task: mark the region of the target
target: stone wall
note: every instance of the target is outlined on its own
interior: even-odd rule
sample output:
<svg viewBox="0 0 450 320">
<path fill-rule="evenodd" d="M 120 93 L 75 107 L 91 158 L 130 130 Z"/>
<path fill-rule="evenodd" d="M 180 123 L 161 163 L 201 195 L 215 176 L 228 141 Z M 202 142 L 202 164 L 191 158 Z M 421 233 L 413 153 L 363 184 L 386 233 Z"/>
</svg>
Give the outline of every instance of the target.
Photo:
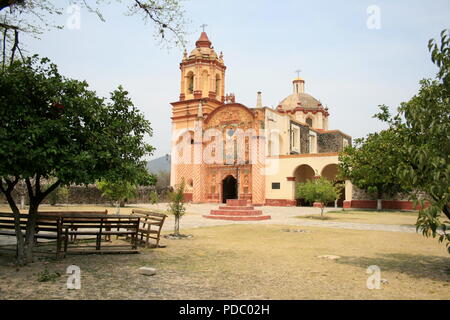
<svg viewBox="0 0 450 320">
<path fill-rule="evenodd" d="M 339 152 L 343 150 L 343 140 L 345 136 L 342 133 L 338 132 L 329 132 L 325 133 L 322 133 L 318 134 L 318 152 L 321 153 L 335 152 Z"/>
<path fill-rule="evenodd" d="M 309 147 L 309 132 L 310 130 L 308 126 L 306 126 L 300 125 L 300 153 L 303 154 L 307 154 L 310 152 Z"/>
<path fill-rule="evenodd" d="M 102 197 L 101 193 L 95 185 L 90 185 L 86 186 L 70 186 L 67 204 L 109 204 L 109 200 L 103 197 Z M 129 199 L 128 203 L 150 203 L 149 198 L 150 192 L 155 190 L 155 187 L 139 187 L 137 196 L 133 199 Z M 160 197 L 160 201 L 167 201 L 166 191 L 165 189 L 157 190 Z M 13 192 L 17 204 L 20 204 L 20 196 L 17 192 Z M 0 203 L 7 203 L 7 202 L 3 194 L 0 194 Z M 48 198 L 43 200 L 43 204 L 49 204 Z M 28 196 L 25 201 L 28 205 Z"/>
<path fill-rule="evenodd" d="M 370 194 L 361 189 L 360 189 L 354 185 L 353 184 L 352 193 L 352 200 L 377 200 L 377 196 L 373 194 Z M 382 195 L 382 199 L 384 200 L 403 201 L 407 201 L 411 200 L 411 194 L 399 193 L 394 195 L 384 194 Z M 417 195 L 419 199 L 423 199 L 425 194 L 421 193 L 417 193 Z"/>
</svg>

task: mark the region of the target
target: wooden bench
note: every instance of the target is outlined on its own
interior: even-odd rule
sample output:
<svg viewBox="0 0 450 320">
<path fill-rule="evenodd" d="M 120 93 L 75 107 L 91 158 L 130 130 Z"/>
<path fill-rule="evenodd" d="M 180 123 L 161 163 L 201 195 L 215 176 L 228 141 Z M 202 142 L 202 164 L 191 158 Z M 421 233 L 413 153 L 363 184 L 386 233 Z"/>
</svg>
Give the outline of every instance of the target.
<svg viewBox="0 0 450 320">
<path fill-rule="evenodd" d="M 62 239 L 62 230 L 61 219 L 58 217 L 47 218 L 38 216 L 37 218 L 35 232 L 34 236 L 35 240 L 40 239 L 52 240 L 56 240 L 56 254 L 58 257 L 61 251 Z M 14 214 L 10 213 L 0 212 L 0 235 L 11 236 L 16 237 Z M 20 214 L 20 228 L 24 237 L 25 235 L 28 218 L 28 214 Z M 17 251 L 17 244 L 16 249 Z"/>
<path fill-rule="evenodd" d="M 39 211 L 37 215 L 42 216 L 42 219 L 48 218 L 49 219 L 53 219 L 56 217 L 77 217 L 81 219 L 86 216 L 91 216 L 106 215 L 108 214 L 108 210 L 104 209 L 106 210 L 98 211 Z M 70 237 L 70 241 L 75 241 L 76 239 L 76 235 L 71 235 Z M 75 230 L 75 227 L 71 229 Z"/>
<path fill-rule="evenodd" d="M 156 240 L 155 248 L 160 247 L 159 243 L 161 230 L 167 215 L 146 210 L 138 209 L 132 209 L 132 215 L 137 216 L 141 218 L 138 233 L 139 240 L 143 243 L 145 242 L 145 246 L 148 247 L 150 246 L 150 239 Z"/>
<path fill-rule="evenodd" d="M 64 237 L 64 256 L 69 252 L 69 238 L 72 236 L 82 235 L 87 236 L 91 235 L 96 237 L 95 250 L 71 250 L 70 253 L 86 253 L 90 252 L 97 253 L 137 253 L 138 229 L 139 229 L 140 217 L 121 215 L 97 215 L 81 216 L 77 214 L 71 215 L 70 214 L 61 217 L 61 221 Z M 126 245 L 111 245 L 107 247 L 110 249 L 102 249 L 101 244 L 102 235 L 110 237 L 111 235 L 131 237 L 131 241 L 130 245 L 132 249 L 123 249 Z M 88 246 L 75 245 L 70 247 L 70 249 L 77 248 L 92 248 Z"/>
</svg>

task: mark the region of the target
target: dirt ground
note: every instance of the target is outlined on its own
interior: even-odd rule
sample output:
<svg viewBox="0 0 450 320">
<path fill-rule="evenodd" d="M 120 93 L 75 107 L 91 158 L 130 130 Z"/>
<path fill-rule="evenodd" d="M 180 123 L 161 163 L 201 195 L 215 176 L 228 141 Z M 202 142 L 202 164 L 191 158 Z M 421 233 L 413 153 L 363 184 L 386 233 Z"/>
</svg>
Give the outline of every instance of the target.
<svg viewBox="0 0 450 320">
<path fill-rule="evenodd" d="M 181 231 L 194 237 L 183 240 L 161 240 L 168 247 L 156 249 L 143 249 L 140 254 L 106 255 L 75 255 L 59 261 L 47 258 L 20 269 L 14 267 L 11 253 L 0 252 L 0 299 L 450 299 L 450 259 L 445 247 L 434 239 L 427 239 L 418 234 L 397 232 L 365 231 L 277 225 L 235 224 L 229 225 L 197 228 Z M 81 267 L 81 290 L 67 290 L 65 269 L 72 264 Z M 372 265 L 380 266 L 383 282 L 380 289 L 368 290 L 366 283 L 369 276 L 365 270 Z M 38 278 L 46 268 L 51 273 L 57 272 L 62 275 L 51 281 L 39 283 Z M 138 268 L 144 266 L 155 267 L 158 273 L 152 277 L 138 274 Z M 339 259 L 318 258 L 322 255 L 337 255 Z"/>
</svg>

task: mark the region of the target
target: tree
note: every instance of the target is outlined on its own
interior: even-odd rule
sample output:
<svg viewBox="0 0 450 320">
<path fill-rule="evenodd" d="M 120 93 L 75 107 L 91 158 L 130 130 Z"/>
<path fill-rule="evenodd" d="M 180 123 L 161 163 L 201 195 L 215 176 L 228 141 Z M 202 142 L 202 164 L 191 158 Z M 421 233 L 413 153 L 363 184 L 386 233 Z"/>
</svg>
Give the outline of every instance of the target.
<svg viewBox="0 0 450 320">
<path fill-rule="evenodd" d="M 97 186 L 102 193 L 102 196 L 116 203 L 116 214 L 120 214 L 120 207 L 125 205 L 124 204 L 127 200 L 136 196 L 137 192 L 137 186 L 127 181 L 118 181 L 114 182 L 102 180 L 97 182 Z"/>
<path fill-rule="evenodd" d="M 407 191 L 399 181 L 396 173 L 396 169 L 399 163 L 399 150 L 403 142 L 396 134 L 394 130 L 386 130 L 378 133 L 369 134 L 366 138 L 355 139 L 355 145 L 346 147 L 339 155 L 339 176 L 341 180 L 348 179 L 359 188 L 377 196 L 377 210 L 382 210 L 382 198 L 383 194 L 394 194 L 400 192 Z"/>
<path fill-rule="evenodd" d="M 52 192 L 48 195 L 50 205 L 55 206 L 58 202 L 63 201 L 63 203 L 67 203 L 69 194 L 69 189 L 65 186 L 60 186 L 57 188 Z"/>
<path fill-rule="evenodd" d="M 61 1 L 51 0 L 0 0 L 0 33 L 2 36 L 1 42 L 3 67 L 8 60 L 13 61 L 17 52 L 23 57 L 19 41 L 19 33 L 25 33 L 36 37 L 44 32 L 54 28 L 61 29 L 64 27 L 54 23 L 52 17 L 64 14 L 66 7 L 70 5 L 76 5 L 89 11 L 95 14 L 103 21 L 105 20 L 99 7 L 93 7 L 85 0 L 68 0 L 61 6 Z M 143 19 L 145 23 L 149 22 L 154 28 L 154 37 L 162 44 L 181 46 L 185 45 L 186 28 L 187 22 L 184 11 L 179 0 L 128 0 L 127 15 L 138 15 Z M 103 3 L 109 5 L 111 2 L 104 0 L 97 0 L 94 4 L 98 6 Z M 6 46 L 9 46 L 10 53 L 7 54 Z M 121 0 L 116 0 L 117 4 L 121 3 Z"/>
<path fill-rule="evenodd" d="M 120 87 L 111 93 L 110 99 L 99 98 L 94 91 L 88 90 L 88 83 L 66 78 L 59 74 L 57 67 L 47 59 L 39 59 L 35 56 L 22 62 L 15 61 L 0 72 L 0 191 L 5 195 L 15 218 L 18 249 L 18 262 L 23 263 L 32 261 L 32 252 L 38 207 L 43 200 L 60 185 L 79 184 L 89 184 L 101 179 L 114 182 L 124 179 L 131 181 L 140 179 L 147 163 L 141 158 L 152 153 L 153 147 L 144 142 L 144 137 L 152 134 L 150 124 L 128 98 L 128 93 Z M 20 229 L 19 211 L 12 193 L 16 185 L 22 181 L 26 184 L 29 200 L 29 208 L 25 238 Z M 43 187 L 42 180 L 54 179 L 53 183 L 47 187 Z"/>
<path fill-rule="evenodd" d="M 381 106 L 381 112 L 375 116 L 386 123 L 402 140 L 402 145 L 399 151 L 400 161 L 396 171 L 401 183 L 411 188 L 425 193 L 425 200 L 429 202 L 429 207 L 424 207 L 424 200 L 419 211 L 419 216 L 416 224 L 417 228 L 422 230 L 423 235 L 437 237 L 441 242 L 446 241 L 450 253 L 450 235 L 447 231 L 447 226 L 443 219 L 450 219 L 450 164 L 449 160 L 450 152 L 450 44 L 449 31 L 444 29 L 441 33 L 440 44 L 433 39 L 429 41 L 428 47 L 431 53 L 431 60 L 439 69 L 435 80 L 425 79 L 420 82 L 421 86 L 418 93 L 407 102 L 401 104 L 396 115 L 392 116 L 386 106 Z"/>
<path fill-rule="evenodd" d="M 324 205 L 328 202 L 333 201 L 338 198 L 338 192 L 333 184 L 330 180 L 323 178 L 318 178 L 320 179 L 309 180 L 306 182 L 297 184 L 297 188 L 296 190 L 297 194 L 297 198 L 303 198 L 308 201 L 313 202 L 317 202 L 321 203 L 321 217 L 323 218 Z"/>
<path fill-rule="evenodd" d="M 169 206 L 168 212 L 173 215 L 175 219 L 174 230 L 174 236 L 180 237 L 179 228 L 179 223 L 181 218 L 185 213 L 186 209 L 183 201 L 184 199 L 184 194 L 185 184 L 184 179 L 181 183 L 176 186 L 174 191 L 169 194 L 170 201 L 168 206 Z"/>
<path fill-rule="evenodd" d="M 149 199 L 151 204 L 153 204 L 153 205 L 158 203 L 159 201 L 159 196 L 157 192 L 158 191 L 151 191 L 149 195 Z"/>
<path fill-rule="evenodd" d="M 157 189 L 164 189 L 170 186 L 170 172 L 166 170 L 161 170 L 156 174 L 157 178 L 157 182 L 156 185 Z"/>
</svg>

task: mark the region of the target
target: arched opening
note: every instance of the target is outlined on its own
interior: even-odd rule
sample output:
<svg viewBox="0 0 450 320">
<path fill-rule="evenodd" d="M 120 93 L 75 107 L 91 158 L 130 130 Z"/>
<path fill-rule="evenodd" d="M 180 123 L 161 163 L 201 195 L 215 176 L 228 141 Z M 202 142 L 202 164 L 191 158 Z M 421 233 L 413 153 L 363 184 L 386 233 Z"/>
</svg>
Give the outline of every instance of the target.
<svg viewBox="0 0 450 320">
<path fill-rule="evenodd" d="M 209 88 L 208 86 L 209 76 L 208 72 L 205 69 L 202 74 L 202 91 L 204 94 L 208 94 Z"/>
<path fill-rule="evenodd" d="M 189 94 L 193 94 L 194 88 L 194 75 L 192 71 L 188 73 L 186 79 L 187 77 L 186 85 L 188 95 Z"/>
<path fill-rule="evenodd" d="M 314 126 L 313 125 L 313 119 L 309 117 L 307 118 L 306 119 L 306 124 L 310 127 Z"/>
<path fill-rule="evenodd" d="M 220 94 L 220 77 L 217 73 L 215 81 L 215 91 L 217 96 L 221 95 Z"/>
<path fill-rule="evenodd" d="M 336 164 L 328 164 L 322 169 L 321 176 L 329 180 L 334 182 L 335 185 L 340 185 L 341 183 L 343 187 L 343 181 L 339 181 L 337 178 L 338 170 L 338 165 Z M 343 202 L 345 199 L 345 189 L 346 188 L 342 187 L 338 199 L 337 204 L 338 208 L 343 206 Z M 334 206 L 334 202 L 326 204 L 328 205 L 326 206 Z"/>
<path fill-rule="evenodd" d="M 228 175 L 222 182 L 222 202 L 225 203 L 227 199 L 237 199 L 237 181 L 232 175 Z"/>
<path fill-rule="evenodd" d="M 313 168 L 308 165 L 304 164 L 297 167 L 294 172 L 294 175 L 296 183 L 303 183 L 314 178 L 315 174 Z"/>
<path fill-rule="evenodd" d="M 303 164 L 297 167 L 294 172 L 295 182 L 295 189 L 298 183 L 304 183 L 308 181 L 309 180 L 313 180 L 315 175 L 313 168 L 308 165 Z M 312 203 L 308 202 L 303 198 L 302 199 L 301 195 L 297 195 L 296 190 L 294 190 L 295 197 L 297 202 L 297 206 L 312 206 Z"/>
<path fill-rule="evenodd" d="M 338 171 L 338 165 L 336 164 L 328 164 L 322 169 L 321 176 L 329 180 L 335 181 Z"/>
</svg>

